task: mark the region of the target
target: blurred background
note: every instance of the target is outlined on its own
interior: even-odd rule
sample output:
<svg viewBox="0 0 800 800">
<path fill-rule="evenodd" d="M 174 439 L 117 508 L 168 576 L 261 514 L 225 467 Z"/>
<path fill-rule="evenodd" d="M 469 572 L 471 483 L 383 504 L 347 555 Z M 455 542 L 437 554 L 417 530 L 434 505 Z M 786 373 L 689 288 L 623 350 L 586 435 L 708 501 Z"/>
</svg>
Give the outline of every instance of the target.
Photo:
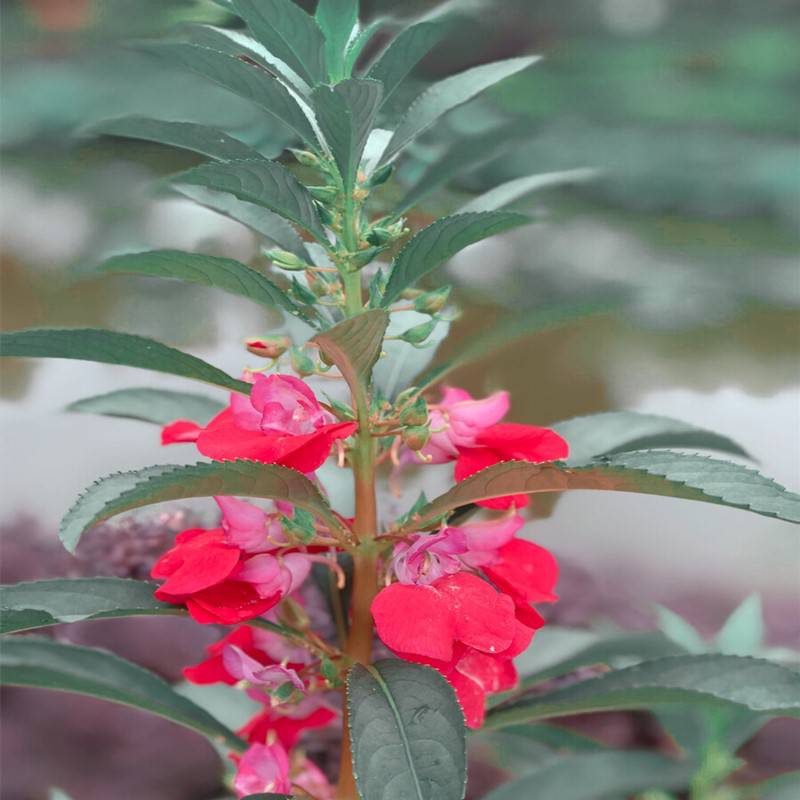
<svg viewBox="0 0 800 800">
<path fill-rule="evenodd" d="M 412 215 L 414 226 L 455 206 L 459 197 L 519 175 L 588 166 L 602 171 L 596 181 L 536 195 L 537 225 L 465 250 L 446 270 L 463 314 L 441 354 L 454 353 L 461 338 L 510 314 L 595 293 L 623 290 L 632 299 L 624 315 L 584 321 L 531 339 L 454 375 L 454 382 L 479 395 L 503 386 L 512 392 L 514 421 L 542 424 L 604 410 L 628 409 L 672 416 L 730 435 L 751 453 L 762 471 L 795 491 L 800 489 L 800 361 L 800 7 L 794 0 L 496 0 L 486 3 L 422 64 L 418 77 L 428 81 L 485 61 L 533 52 L 545 55 L 543 63 L 447 118 L 414 151 L 398 177 L 409 182 L 442 153 L 455 134 L 481 134 L 491 123 L 511 117 L 523 134 L 510 138 L 502 157 L 482 164 Z M 223 8 L 209 0 L 2 0 L 2 167 L 0 233 L 3 329 L 37 326 L 100 326 L 147 335 L 193 352 L 234 374 L 248 363 L 239 342 L 278 323 L 236 298 L 177 283 L 89 278 L 92 266 L 115 253 L 171 246 L 251 260 L 261 245 L 249 229 L 168 192 L 159 179 L 198 162 L 186 152 L 130 140 L 83 137 L 79 129 L 104 118 L 132 114 L 213 124 L 276 156 L 288 139 L 247 103 L 125 45 L 128 40 L 157 36 L 188 21 L 234 24 Z M 574 493 L 528 530 L 564 564 L 555 622 L 568 625 L 614 624 L 637 629 L 654 626 L 654 603 L 665 604 L 709 635 L 749 593 L 761 593 L 768 645 L 800 647 L 800 545 L 795 531 L 779 522 L 722 508 L 645 497 Z M 95 532 L 77 560 L 60 553 L 56 523 L 79 491 L 97 476 L 193 454 L 160 451 L 157 430 L 139 423 L 63 413 L 74 399 L 126 386 L 181 384 L 106 365 L 50 361 L 4 363 L 0 390 L 2 582 L 66 574 L 142 575 L 185 518 L 155 514 Z M 56 784 L 78 799 L 209 800 L 221 796 L 219 763 L 209 745 L 167 723 L 93 701 L 17 690 L 4 699 L 3 800 L 39 800 Z M 97 622 L 69 628 L 72 639 L 107 646 L 174 679 L 215 635 L 178 619 Z M 759 756 L 765 772 L 800 766 L 797 729 L 785 730 Z M 363 1 L 364 16 L 421 11 L 435 3 Z"/>
</svg>

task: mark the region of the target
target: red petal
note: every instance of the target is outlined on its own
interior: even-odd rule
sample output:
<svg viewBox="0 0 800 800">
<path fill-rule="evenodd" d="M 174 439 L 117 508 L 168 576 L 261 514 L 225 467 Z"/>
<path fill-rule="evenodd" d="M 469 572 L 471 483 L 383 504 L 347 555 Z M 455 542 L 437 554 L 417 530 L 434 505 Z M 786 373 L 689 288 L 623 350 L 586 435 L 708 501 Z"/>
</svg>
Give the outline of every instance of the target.
<svg viewBox="0 0 800 800">
<path fill-rule="evenodd" d="M 180 564 L 159 589 L 169 595 L 189 595 L 220 583 L 230 576 L 239 563 L 241 554 L 238 548 L 215 543 L 201 547 L 176 547 L 172 558 L 181 560 Z"/>
<path fill-rule="evenodd" d="M 371 608 L 378 635 L 387 646 L 394 651 L 446 661 L 452 657 L 455 634 L 455 621 L 451 609 L 451 602 L 431 586 L 415 586 L 399 584 L 392 584 L 378 593 Z"/>
<path fill-rule="evenodd" d="M 196 442 L 200 434 L 203 429 L 198 424 L 188 420 L 177 420 L 162 427 L 161 440 L 162 445 Z"/>
<path fill-rule="evenodd" d="M 502 423 L 487 428 L 480 432 L 476 438 L 476 443 L 494 450 L 500 460 L 522 460 L 538 463 L 566 459 L 569 453 L 569 447 L 566 441 L 553 430 L 534 426 L 512 423 Z"/>
<path fill-rule="evenodd" d="M 223 665 L 223 660 L 221 655 L 215 655 L 194 666 L 184 667 L 183 672 L 184 678 L 189 682 L 200 685 L 220 683 L 224 683 L 230 685 L 234 685 L 238 681 L 231 677 Z"/>
<path fill-rule="evenodd" d="M 354 422 L 343 422 L 322 426 L 314 433 L 306 436 L 286 437 L 286 444 L 292 447 L 277 462 L 284 466 L 295 469 L 306 474 L 315 471 L 325 462 L 329 455 L 334 441 L 347 438 L 357 430 L 358 425 Z"/>
<path fill-rule="evenodd" d="M 499 549 L 500 560 L 484 568 L 485 574 L 499 589 L 526 604 L 541 602 L 555 602 L 558 598 L 553 592 L 558 579 L 559 571 L 557 561 L 548 550 L 524 539 L 514 539 Z"/>
<path fill-rule="evenodd" d="M 479 683 L 468 676 L 454 670 L 448 675 L 444 675 L 456 692 L 457 698 L 464 714 L 466 725 L 472 729 L 480 728 L 483 723 L 485 715 L 485 692 Z"/>
<path fill-rule="evenodd" d="M 458 663 L 456 670 L 476 682 L 487 693 L 496 693 L 513 689 L 517 682 L 517 673 L 511 660 L 477 652 L 472 650 L 464 656 Z"/>
<path fill-rule="evenodd" d="M 491 449 L 486 447 L 468 448 L 459 449 L 459 456 L 456 462 L 455 471 L 455 480 L 460 481 L 481 470 L 499 463 L 504 459 Z M 505 510 L 513 506 L 520 508 L 528 505 L 529 500 L 527 495 L 515 495 L 483 500 L 476 503 L 483 507 L 499 510 Z"/>
<path fill-rule="evenodd" d="M 250 584 L 237 581 L 226 581 L 226 582 L 202 591 L 186 598 L 185 602 L 190 615 L 198 622 L 205 624 L 221 624 L 228 625 L 237 624 L 261 615 L 278 603 L 281 594 L 276 594 L 269 598 L 261 598 Z"/>
<path fill-rule="evenodd" d="M 274 731 L 281 744 L 287 749 L 292 749 L 303 730 L 325 727 L 335 720 L 337 715 L 329 709 L 321 707 L 313 711 L 309 716 L 302 718 L 294 718 L 286 716 L 281 716 L 269 711 L 262 712 L 251 719 L 238 733 L 250 743 L 266 743 L 270 731 Z"/>
</svg>

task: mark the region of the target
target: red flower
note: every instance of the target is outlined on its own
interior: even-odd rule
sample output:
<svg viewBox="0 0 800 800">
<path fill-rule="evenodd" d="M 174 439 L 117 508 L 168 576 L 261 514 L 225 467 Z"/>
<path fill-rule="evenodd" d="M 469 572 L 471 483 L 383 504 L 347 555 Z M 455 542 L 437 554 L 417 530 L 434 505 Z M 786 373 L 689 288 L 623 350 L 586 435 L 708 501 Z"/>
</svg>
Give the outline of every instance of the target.
<svg viewBox="0 0 800 800">
<path fill-rule="evenodd" d="M 313 697 L 308 697 L 294 706 L 287 706 L 279 710 L 267 706 L 264 711 L 256 715 L 237 733 L 249 743 L 266 743 L 274 735 L 287 750 L 294 746 L 302 733 L 306 730 L 327 727 L 337 718 L 337 714 L 329 708 L 319 705 Z"/>
<path fill-rule="evenodd" d="M 483 566 L 483 572 L 499 590 L 512 597 L 518 606 L 526 606 L 536 602 L 549 603 L 554 602 L 559 598 L 554 592 L 559 573 L 558 563 L 555 558 L 548 550 L 527 540 L 514 538 L 498 550 L 499 558 L 491 564 Z"/>
<path fill-rule="evenodd" d="M 568 458 L 569 447 L 566 441 L 551 429 L 512 423 L 503 423 L 486 428 L 476 436 L 476 447 L 460 448 L 455 468 L 455 479 L 460 481 L 481 470 L 501 462 L 517 460 L 539 463 Z M 480 501 L 479 505 L 489 508 L 506 509 L 512 506 L 521 507 L 528 505 L 529 499 L 527 495 L 516 495 Z"/>
</svg>

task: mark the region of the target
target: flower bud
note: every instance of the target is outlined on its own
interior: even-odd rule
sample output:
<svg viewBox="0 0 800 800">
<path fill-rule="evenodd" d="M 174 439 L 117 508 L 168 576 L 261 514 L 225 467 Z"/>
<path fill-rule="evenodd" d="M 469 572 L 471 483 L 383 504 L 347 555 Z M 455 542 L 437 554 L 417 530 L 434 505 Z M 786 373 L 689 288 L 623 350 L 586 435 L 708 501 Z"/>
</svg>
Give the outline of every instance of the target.
<svg viewBox="0 0 800 800">
<path fill-rule="evenodd" d="M 350 260 L 351 263 L 354 268 L 358 269 L 362 268 L 372 262 L 374 259 L 383 249 L 382 247 L 371 247 L 360 251 L 359 251 L 351 255 Z"/>
<path fill-rule="evenodd" d="M 246 349 L 252 354 L 259 357 L 272 359 L 276 359 L 283 355 L 291 345 L 290 339 L 285 336 L 269 336 L 265 337 L 245 339 L 245 343 Z"/>
<path fill-rule="evenodd" d="M 424 294 L 422 290 L 410 288 L 404 290 L 401 294 L 401 298 L 405 300 L 414 300 Z"/>
<path fill-rule="evenodd" d="M 291 151 L 298 163 L 304 166 L 319 169 L 323 167 L 321 160 L 313 152 L 297 149 L 291 149 Z"/>
<path fill-rule="evenodd" d="M 452 287 L 446 286 L 441 288 L 421 295 L 414 300 L 414 306 L 416 311 L 426 314 L 434 315 L 441 311 L 445 306 L 449 297 Z"/>
<path fill-rule="evenodd" d="M 292 271 L 299 271 L 307 269 L 310 266 L 294 253 L 278 248 L 274 248 L 266 252 L 267 257 L 279 268 Z"/>
<path fill-rule="evenodd" d="M 296 347 L 292 347 L 290 353 L 292 369 L 299 375 L 303 377 L 311 375 L 316 372 L 316 368 L 312 359 L 301 349 Z"/>
<path fill-rule="evenodd" d="M 433 319 L 429 321 L 413 327 L 407 330 L 397 338 L 413 345 L 419 345 L 426 341 L 436 327 L 437 321 Z"/>
<path fill-rule="evenodd" d="M 431 434 L 429 428 L 424 426 L 415 426 L 404 429 L 401 435 L 403 443 L 410 449 L 414 451 L 419 451 L 423 449 L 428 442 Z"/>
<path fill-rule="evenodd" d="M 317 275 L 311 272 L 309 272 L 306 277 L 309 290 L 317 297 L 322 297 L 328 294 L 329 289 L 329 285 Z"/>
<path fill-rule="evenodd" d="M 416 387 L 412 386 L 404 390 L 397 396 L 396 400 L 396 404 L 398 407 L 402 407 L 408 403 L 420 390 Z"/>
<path fill-rule="evenodd" d="M 374 246 L 378 246 L 385 245 L 391 242 L 393 237 L 391 232 L 386 228 L 377 226 L 379 227 L 374 227 L 367 233 L 366 238 L 367 242 Z"/>
<path fill-rule="evenodd" d="M 403 425 L 410 426 L 420 426 L 425 425 L 428 421 L 428 411 L 427 404 L 424 398 L 420 396 L 416 400 L 412 405 L 402 411 L 400 415 L 400 420 Z"/>
<path fill-rule="evenodd" d="M 368 185 L 372 188 L 380 186 L 387 182 L 391 176 L 394 170 L 394 164 L 386 164 L 375 171 L 369 178 Z"/>
<path fill-rule="evenodd" d="M 307 188 L 308 192 L 319 202 L 325 205 L 330 205 L 335 204 L 339 196 L 338 190 L 332 186 L 311 186 Z"/>
</svg>

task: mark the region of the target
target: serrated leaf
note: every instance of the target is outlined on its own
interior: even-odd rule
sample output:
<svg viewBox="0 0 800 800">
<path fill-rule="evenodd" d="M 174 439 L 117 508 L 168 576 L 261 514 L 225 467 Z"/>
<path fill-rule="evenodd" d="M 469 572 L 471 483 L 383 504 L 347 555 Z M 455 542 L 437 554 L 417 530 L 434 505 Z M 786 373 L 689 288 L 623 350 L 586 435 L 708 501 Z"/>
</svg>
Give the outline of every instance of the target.
<svg viewBox="0 0 800 800">
<path fill-rule="evenodd" d="M 268 50 L 285 63 L 312 86 L 322 83 L 326 80 L 325 55 L 325 39 L 316 21 L 291 0 L 234 0 L 233 4 L 238 14 L 244 19 L 253 35 Z"/>
<path fill-rule="evenodd" d="M 265 276 L 240 262 L 231 259 L 175 250 L 157 250 L 148 252 L 127 254 L 114 257 L 97 266 L 97 272 L 113 274 L 131 274 L 174 279 L 216 288 L 246 298 L 266 307 L 277 307 L 314 325 L 314 318 L 291 300 L 286 293 Z"/>
<path fill-rule="evenodd" d="M 568 464 L 577 465 L 588 463 L 593 457 L 634 450 L 669 448 L 695 448 L 715 450 L 749 458 L 749 453 L 729 437 L 669 417 L 629 411 L 606 412 L 574 418 L 555 423 L 551 427 L 569 442 L 570 450 Z"/>
<path fill-rule="evenodd" d="M 333 87 L 321 86 L 314 90 L 313 97 L 314 106 L 319 126 L 339 169 L 347 193 L 351 193 L 356 183 L 359 165 L 380 103 L 383 88 L 379 82 L 370 80 L 348 79 Z"/>
<path fill-rule="evenodd" d="M 172 182 L 171 187 L 181 194 L 202 205 L 241 223 L 270 240 L 283 249 L 293 253 L 305 261 L 310 257 L 302 240 L 290 223 L 278 215 L 260 206 L 241 201 L 229 193 L 210 190 L 201 186 L 188 185 Z"/>
<path fill-rule="evenodd" d="M 396 300 L 404 290 L 470 245 L 487 238 L 528 223 L 529 218 L 519 214 L 506 212 L 488 212 L 490 213 L 464 214 L 442 218 L 417 233 L 404 247 L 393 262 L 382 303 L 385 308 Z"/>
<path fill-rule="evenodd" d="M 585 182 L 596 178 L 598 174 L 596 170 L 590 169 L 575 169 L 563 171 L 537 174 L 516 179 L 502 184 L 473 199 L 460 209 L 459 213 L 500 210 L 505 208 L 535 192 L 548 188 Z"/>
<path fill-rule="evenodd" d="M 192 151 L 219 160 L 246 159 L 257 159 L 262 156 L 255 150 L 247 145 L 217 129 L 198 124 L 186 122 L 171 122 L 137 116 L 132 116 L 102 121 L 84 130 L 86 134 L 120 137 L 151 141 Z"/>
<path fill-rule="evenodd" d="M 67 406 L 66 410 L 73 412 L 97 414 L 107 416 L 138 420 L 159 425 L 164 425 L 178 419 L 189 419 L 203 426 L 227 406 L 223 403 L 203 395 L 140 387 L 119 390 L 78 400 Z"/>
<path fill-rule="evenodd" d="M 175 176 L 174 181 L 178 183 L 203 186 L 216 191 L 228 192 L 241 200 L 263 206 L 300 226 L 321 241 L 325 239 L 325 232 L 311 196 L 286 168 L 275 162 L 266 160 L 241 160 L 215 164 L 201 165 Z"/>
<path fill-rule="evenodd" d="M 109 476 L 96 482 L 83 493 L 61 521 L 60 536 L 67 550 L 73 551 L 84 531 L 102 521 L 125 511 L 172 500 L 225 495 L 281 500 L 303 508 L 323 520 L 335 531 L 343 527 L 317 488 L 303 475 L 297 471 L 276 465 L 241 460 L 239 461 L 203 463 L 185 466 L 159 465 L 139 470 Z"/>
<path fill-rule="evenodd" d="M 463 800 L 466 781 L 466 747 L 463 715 L 452 688 L 440 674 L 431 668 L 399 660 L 384 660 L 366 668 L 357 663 L 348 674 L 347 692 L 354 773 L 361 800 Z"/>
<path fill-rule="evenodd" d="M 485 727 L 492 728 L 561 716 L 607 710 L 643 709 L 666 703 L 685 702 L 696 704 L 726 703 L 747 709 L 758 714 L 800 717 L 800 673 L 764 660 L 721 655 L 686 655 L 658 659 L 616 671 L 553 691 L 514 698 L 489 711 Z"/>
<path fill-rule="evenodd" d="M 325 37 L 325 51 L 328 76 L 333 84 L 345 78 L 349 74 L 346 68 L 346 52 L 352 35 L 358 23 L 359 9 L 359 0 L 319 0 L 315 14 L 316 19 Z"/>
<path fill-rule="evenodd" d="M 488 88 L 528 67 L 537 61 L 536 56 L 510 59 L 476 67 L 445 79 L 431 86 L 417 98 L 399 124 L 383 158 L 384 163 L 390 160 L 446 113 L 467 102 Z"/>
<path fill-rule="evenodd" d="M 61 358 L 83 360 L 146 369 L 201 381 L 249 395 L 250 385 L 234 378 L 200 359 L 150 339 L 134 335 L 98 329 L 30 329 L 0 333 L 0 355 L 7 357 L 40 358 Z"/>
<path fill-rule="evenodd" d="M 373 36 L 389 22 L 390 18 L 377 18 L 366 26 L 360 28 L 349 44 L 346 52 L 345 65 L 345 70 L 347 74 L 351 74 L 359 58 L 367 44 L 371 41 Z"/>
<path fill-rule="evenodd" d="M 690 783 L 693 765 L 649 751 L 638 750 L 586 753 L 553 760 L 535 767 L 519 779 L 503 785 L 486 795 L 484 800 L 519 800 L 526 797 L 553 800 L 598 800 L 628 796 L 650 789 L 682 789 Z"/>
<path fill-rule="evenodd" d="M 153 594 L 155 586 L 142 581 L 109 577 L 61 579 L 36 581 L 0 586 L 0 633 L 8 633 L 45 627 L 61 623 L 69 623 L 90 619 L 133 616 L 174 615 L 182 613 L 182 609 L 156 600 Z"/>
<path fill-rule="evenodd" d="M 759 593 L 753 593 L 748 596 L 733 612 L 725 622 L 715 638 L 715 644 L 718 651 L 725 654 L 734 655 L 755 655 L 763 644 L 765 630 L 761 599 Z"/>
<path fill-rule="evenodd" d="M 254 103 L 280 122 L 286 125 L 301 139 L 311 147 L 317 148 L 317 139 L 310 121 L 292 93 L 264 67 L 252 64 L 232 55 L 199 45 L 177 42 L 160 42 L 146 46 L 148 50 L 156 54 L 170 59 L 201 75 L 245 99 Z"/>
<path fill-rule="evenodd" d="M 800 495 L 790 492 L 780 485 L 752 470 L 732 463 L 700 456 L 667 451 L 634 451 L 600 459 L 585 467 L 570 467 L 557 463 L 536 464 L 519 461 L 503 462 L 483 470 L 461 481 L 422 510 L 414 521 L 419 529 L 457 508 L 482 500 L 512 495 L 585 490 L 618 491 L 668 496 L 734 507 L 792 522 L 800 522 Z"/>
<path fill-rule="evenodd" d="M 245 742 L 199 707 L 177 693 L 160 677 L 107 651 L 68 644 L 32 636 L 6 638 L 0 651 L 1 678 L 4 685 L 34 687 L 76 693 L 104 699 L 153 713 L 202 734 L 239 752 L 243 752 L 247 746 Z"/>
<path fill-rule="evenodd" d="M 398 34 L 370 68 L 366 76 L 382 83 L 384 88 L 383 105 L 387 103 L 414 67 L 449 33 L 449 26 L 440 20 L 435 22 L 420 22 L 404 29 Z"/>
</svg>

